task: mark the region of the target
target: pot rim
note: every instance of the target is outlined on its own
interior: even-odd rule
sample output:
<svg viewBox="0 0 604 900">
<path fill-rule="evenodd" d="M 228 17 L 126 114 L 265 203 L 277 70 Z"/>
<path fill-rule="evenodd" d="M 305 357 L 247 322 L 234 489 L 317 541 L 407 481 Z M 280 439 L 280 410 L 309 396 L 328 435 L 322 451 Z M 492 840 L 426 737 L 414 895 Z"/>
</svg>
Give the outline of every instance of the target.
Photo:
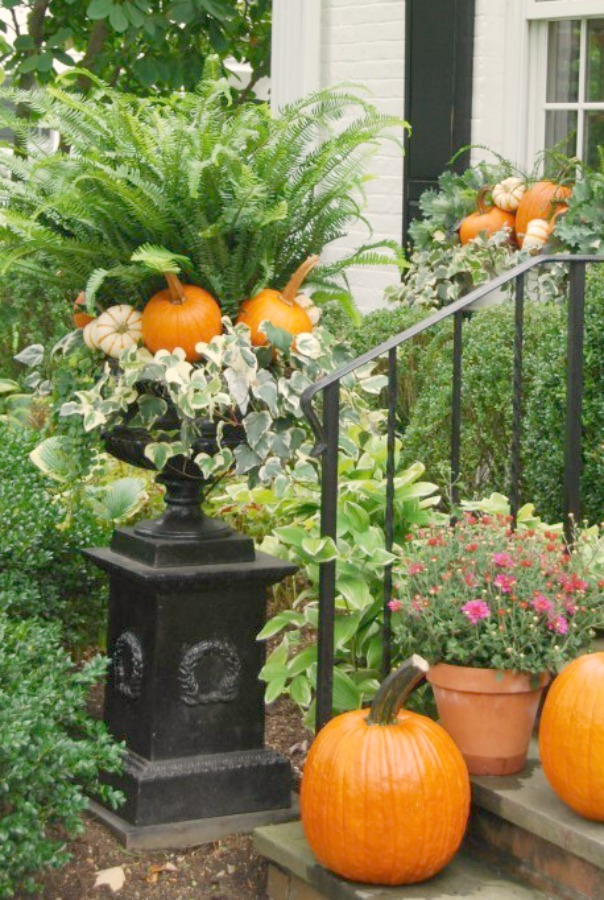
<svg viewBox="0 0 604 900">
<path fill-rule="evenodd" d="M 551 677 L 550 672 L 543 672 L 538 677 L 539 681 L 536 687 L 531 684 L 531 674 L 523 673 L 514 671 L 488 668 L 479 668 L 443 663 L 438 663 L 431 667 L 426 677 L 428 682 L 438 688 L 470 693 L 504 694 L 513 693 L 525 693 L 541 691 L 550 681 Z"/>
</svg>

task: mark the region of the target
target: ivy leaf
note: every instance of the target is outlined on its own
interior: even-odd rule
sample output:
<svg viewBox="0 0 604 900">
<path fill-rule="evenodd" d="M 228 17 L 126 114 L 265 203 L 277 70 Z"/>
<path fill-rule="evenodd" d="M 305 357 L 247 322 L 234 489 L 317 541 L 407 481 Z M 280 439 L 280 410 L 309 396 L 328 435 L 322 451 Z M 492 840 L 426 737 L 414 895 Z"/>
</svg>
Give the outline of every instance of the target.
<svg viewBox="0 0 604 900">
<path fill-rule="evenodd" d="M 25 348 L 13 357 L 15 361 L 29 367 L 36 367 L 42 363 L 44 356 L 44 346 L 41 344 L 33 344 Z"/>
</svg>

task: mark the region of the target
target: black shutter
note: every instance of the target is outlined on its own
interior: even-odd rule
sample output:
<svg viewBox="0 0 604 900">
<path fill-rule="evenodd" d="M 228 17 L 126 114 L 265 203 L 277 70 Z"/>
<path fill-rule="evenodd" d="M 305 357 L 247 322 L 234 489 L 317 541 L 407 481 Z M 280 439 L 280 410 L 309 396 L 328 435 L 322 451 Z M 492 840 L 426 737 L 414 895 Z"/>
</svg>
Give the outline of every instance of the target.
<svg viewBox="0 0 604 900">
<path fill-rule="evenodd" d="M 451 158 L 461 147 L 471 142 L 472 86 L 475 0 L 406 0 L 406 85 L 405 116 L 412 127 L 412 137 L 407 139 L 404 174 L 403 240 L 406 244 L 408 225 L 418 213 L 418 200 L 423 191 L 434 185 Z M 454 165 L 460 170 L 467 166 L 468 159 L 465 153 Z"/>
</svg>

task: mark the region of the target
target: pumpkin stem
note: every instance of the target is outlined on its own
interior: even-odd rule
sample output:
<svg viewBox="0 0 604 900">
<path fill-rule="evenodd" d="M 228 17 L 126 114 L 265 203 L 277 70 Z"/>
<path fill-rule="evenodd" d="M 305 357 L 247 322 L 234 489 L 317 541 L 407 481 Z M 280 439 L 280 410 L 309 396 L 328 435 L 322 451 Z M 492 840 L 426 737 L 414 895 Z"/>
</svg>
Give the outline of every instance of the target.
<svg viewBox="0 0 604 900">
<path fill-rule="evenodd" d="M 430 667 L 427 661 L 417 654 L 413 655 L 383 681 L 375 695 L 369 714 L 366 720 L 368 725 L 385 725 L 396 724 L 398 712 L 404 704 L 411 693 L 425 677 Z"/>
<path fill-rule="evenodd" d="M 309 274 L 319 261 L 319 255 L 313 255 L 304 261 L 293 274 L 285 287 L 281 292 L 282 297 L 289 303 L 292 304 L 301 286 Z"/>
<path fill-rule="evenodd" d="M 170 295 L 171 302 L 178 305 L 182 305 L 186 299 L 181 281 L 175 273 L 169 272 L 163 272 L 164 276 L 168 285 L 168 288 Z"/>
<path fill-rule="evenodd" d="M 487 196 L 492 196 L 493 185 L 484 185 L 479 191 L 477 195 L 477 208 L 480 213 L 483 214 L 487 213 L 491 209 L 493 204 L 487 204 L 486 201 Z"/>
</svg>

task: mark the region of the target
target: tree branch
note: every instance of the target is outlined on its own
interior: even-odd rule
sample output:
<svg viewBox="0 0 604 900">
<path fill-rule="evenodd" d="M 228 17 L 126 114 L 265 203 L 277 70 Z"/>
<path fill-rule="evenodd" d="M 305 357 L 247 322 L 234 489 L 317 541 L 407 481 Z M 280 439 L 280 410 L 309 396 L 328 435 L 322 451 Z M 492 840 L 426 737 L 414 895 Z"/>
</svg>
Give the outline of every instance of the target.
<svg viewBox="0 0 604 900">
<path fill-rule="evenodd" d="M 89 40 L 85 54 L 79 65 L 83 68 L 91 70 L 95 60 L 101 52 L 109 33 L 109 29 L 105 20 L 97 20 L 92 28 Z M 91 84 L 90 79 L 85 76 L 78 76 L 78 86 L 81 91 L 85 93 L 90 89 Z"/>
</svg>

